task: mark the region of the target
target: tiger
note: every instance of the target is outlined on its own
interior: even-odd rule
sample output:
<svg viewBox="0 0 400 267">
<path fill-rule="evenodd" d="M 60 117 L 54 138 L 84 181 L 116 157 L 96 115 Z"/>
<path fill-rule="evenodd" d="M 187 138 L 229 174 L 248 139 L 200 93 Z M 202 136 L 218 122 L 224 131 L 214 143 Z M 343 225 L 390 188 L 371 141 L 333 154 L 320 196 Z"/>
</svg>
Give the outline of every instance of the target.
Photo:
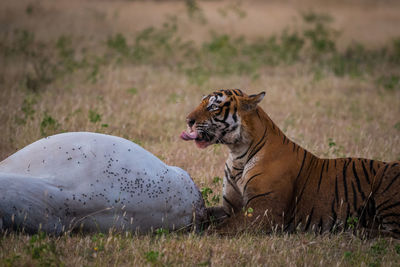
<svg viewBox="0 0 400 267">
<path fill-rule="evenodd" d="M 249 96 L 240 89 L 222 89 L 205 96 L 200 103 L 186 118 L 187 129 L 181 133 L 181 138 L 186 141 L 193 140 L 199 148 L 205 148 L 213 144 L 222 144 L 228 147 L 229 154 L 224 169 L 222 206 L 209 208 L 209 215 L 218 217 L 224 221 L 230 220 L 240 225 L 244 224 L 269 232 L 277 228 L 287 232 L 300 231 L 312 231 L 320 233 L 331 232 L 348 229 L 366 229 L 400 238 L 400 161 L 388 162 L 362 158 L 320 158 L 308 151 L 291 140 L 284 134 L 258 104 L 265 97 L 265 92 Z"/>
</svg>

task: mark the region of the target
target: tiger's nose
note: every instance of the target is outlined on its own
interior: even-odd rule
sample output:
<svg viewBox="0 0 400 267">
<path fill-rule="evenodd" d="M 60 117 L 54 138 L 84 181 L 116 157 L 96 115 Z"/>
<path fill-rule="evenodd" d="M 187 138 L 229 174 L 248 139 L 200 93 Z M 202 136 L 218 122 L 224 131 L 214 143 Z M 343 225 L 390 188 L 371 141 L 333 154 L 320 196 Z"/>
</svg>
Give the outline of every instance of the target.
<svg viewBox="0 0 400 267">
<path fill-rule="evenodd" d="M 195 119 L 188 118 L 187 121 L 188 126 L 191 127 L 195 124 Z"/>
</svg>

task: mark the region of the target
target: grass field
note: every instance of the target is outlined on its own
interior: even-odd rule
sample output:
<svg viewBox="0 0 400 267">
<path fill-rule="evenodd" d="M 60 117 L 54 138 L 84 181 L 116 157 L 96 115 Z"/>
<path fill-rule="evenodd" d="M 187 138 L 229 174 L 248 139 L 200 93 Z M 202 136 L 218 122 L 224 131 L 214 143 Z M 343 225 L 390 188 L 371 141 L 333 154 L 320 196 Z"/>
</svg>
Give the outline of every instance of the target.
<svg viewBox="0 0 400 267">
<path fill-rule="evenodd" d="M 199 103 L 202 96 L 220 88 L 240 88 L 249 93 L 267 92 L 261 105 L 288 137 L 320 157 L 364 157 L 388 161 L 400 160 L 400 15 L 400 4 L 395 1 L 316 1 L 219 1 L 49 1 L 3 0 L 0 4 L 0 160 L 42 137 L 66 131 L 92 131 L 120 136 L 136 142 L 167 163 L 186 169 L 203 191 L 209 205 L 220 203 L 221 181 L 227 149 L 219 144 L 201 151 L 192 143 L 179 141 L 179 134 L 185 127 L 185 115 Z M 201 235 L 191 233 L 160 233 L 142 236 L 107 234 L 62 236 L 58 238 L 39 235 L 30 236 L 16 233 L 0 235 L 0 266 L 43 265 L 127 265 L 163 265 L 214 266 L 245 265 L 292 266 L 317 265 L 398 266 L 400 259 L 400 241 L 383 238 L 363 240 L 348 233 L 317 236 L 311 234 L 273 235 L 267 236 L 245 233 L 225 237 L 209 231 Z"/>
</svg>

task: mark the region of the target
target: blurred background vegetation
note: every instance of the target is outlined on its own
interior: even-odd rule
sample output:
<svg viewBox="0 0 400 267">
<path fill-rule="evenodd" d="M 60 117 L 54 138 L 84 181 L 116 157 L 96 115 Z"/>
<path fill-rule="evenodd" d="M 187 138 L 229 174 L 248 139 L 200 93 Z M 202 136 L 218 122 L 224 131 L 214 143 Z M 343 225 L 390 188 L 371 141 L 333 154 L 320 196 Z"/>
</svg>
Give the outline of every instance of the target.
<svg viewBox="0 0 400 267">
<path fill-rule="evenodd" d="M 185 115 L 200 102 L 201 96 L 221 88 L 240 88 L 249 93 L 268 92 L 261 105 L 284 132 L 293 140 L 318 156 L 327 157 L 357 156 L 390 161 L 400 159 L 400 2 L 393 0 L 306 0 L 302 1 L 220 0 L 133 1 L 1 0 L 0 8 L 0 160 L 42 137 L 66 131 L 92 131 L 120 136 L 138 143 L 167 163 L 179 166 L 188 171 L 201 189 L 207 205 L 220 204 L 221 179 L 227 152 L 225 147 L 218 145 L 200 151 L 192 144 L 178 140 L 179 132 L 185 128 Z M 102 264 L 96 255 L 101 255 L 113 264 L 129 253 L 133 256 L 122 262 L 153 265 L 174 264 L 190 265 L 231 264 L 258 264 L 269 261 L 272 265 L 355 264 L 375 266 L 392 264 L 399 256 L 398 242 L 382 240 L 366 242 L 346 236 L 317 238 L 307 235 L 264 238 L 260 236 L 246 235 L 230 238 L 214 236 L 175 236 L 171 238 L 162 233 L 155 238 L 147 236 L 136 240 L 135 248 L 128 246 L 130 238 L 101 236 L 56 239 L 43 236 L 30 237 L 22 235 L 0 237 L 0 265 L 30 264 L 59 265 L 61 260 L 72 265 Z M 240 242 L 247 244 L 246 248 L 240 247 Z M 276 253 L 275 246 L 283 249 Z"/>
</svg>

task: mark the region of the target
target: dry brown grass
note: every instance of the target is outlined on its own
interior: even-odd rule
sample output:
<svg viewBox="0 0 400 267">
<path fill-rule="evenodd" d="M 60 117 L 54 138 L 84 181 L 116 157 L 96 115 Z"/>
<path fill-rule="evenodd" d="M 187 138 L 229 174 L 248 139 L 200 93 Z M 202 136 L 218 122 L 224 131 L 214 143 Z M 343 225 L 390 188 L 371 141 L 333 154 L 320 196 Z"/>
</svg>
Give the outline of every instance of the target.
<svg viewBox="0 0 400 267">
<path fill-rule="evenodd" d="M 399 257 L 395 250 L 399 248 L 398 243 L 391 240 L 384 240 L 364 241 L 352 236 L 344 235 L 325 236 L 301 235 L 290 236 L 286 235 L 259 236 L 244 234 L 232 237 L 224 237 L 213 235 L 184 234 L 184 235 L 171 234 L 158 236 L 122 236 L 114 235 L 98 236 L 67 236 L 59 238 L 40 238 L 18 235 L 9 236 L 4 242 L 10 242 L 12 246 L 3 245 L 0 253 L 4 265 L 8 264 L 17 266 L 23 263 L 29 265 L 55 265 L 64 264 L 68 266 L 152 266 L 253 266 L 257 265 L 280 266 L 286 265 L 291 266 L 352 266 L 356 265 L 363 266 L 397 266 Z"/>
<path fill-rule="evenodd" d="M 58 122 L 56 129 L 46 129 L 47 135 L 63 131 L 95 131 L 120 136 L 135 141 L 167 163 L 181 167 L 189 172 L 199 187 L 209 187 L 218 195 L 221 185 L 212 182 L 214 176 L 222 176 L 227 149 L 219 145 L 200 151 L 191 143 L 180 141 L 178 135 L 185 126 L 185 116 L 199 101 L 203 95 L 216 88 L 242 88 L 251 94 L 266 90 L 267 96 L 261 105 L 289 137 L 313 153 L 325 157 L 352 156 L 379 159 L 388 161 L 400 159 L 400 90 L 386 90 L 376 83 L 376 74 L 368 74 L 360 78 L 339 77 L 329 72 L 317 79 L 305 62 L 260 69 L 258 80 L 244 75 L 213 76 L 202 85 L 192 84 L 186 75 L 174 69 L 154 65 L 108 64 L 101 68 L 101 75 L 95 83 L 88 82 L 79 71 L 56 79 L 38 93 L 31 92 L 23 85 L 24 69 L 30 67 L 23 61 L 8 61 L 0 67 L 0 160 L 26 145 L 42 137 L 40 126 L 47 113 Z M 280 32 L 289 25 L 300 25 L 299 11 L 311 9 L 331 13 L 336 28 L 343 31 L 337 46 L 345 47 L 354 40 L 360 41 L 367 47 L 379 47 L 400 34 L 400 5 L 395 2 L 368 1 L 367 4 L 355 1 L 307 1 L 302 4 L 290 1 L 244 1 L 241 8 L 248 14 L 243 20 L 231 12 L 224 18 L 217 10 L 230 2 L 200 2 L 209 24 L 204 25 L 188 20 L 183 2 L 119 1 L 2 1 L 0 12 L 0 30 L 3 35 L 17 28 L 32 31 L 40 41 L 51 42 L 63 35 L 73 35 L 77 52 L 82 47 L 89 47 L 92 53 L 101 52 L 108 36 L 120 32 L 130 36 L 150 25 L 161 25 L 167 13 L 177 15 L 182 22 L 178 32 L 183 38 L 201 43 L 208 38 L 210 29 L 233 35 L 245 34 L 248 39 Z M 396 266 L 400 259 L 400 242 L 387 239 L 364 240 L 345 234 L 316 236 L 307 234 L 262 236 L 248 233 L 222 237 L 211 233 L 203 235 L 191 234 L 179 234 L 134 236 L 102 235 L 50 237 L 35 241 L 35 237 L 19 234 L 0 236 L 0 266 L 14 265 L 63 264 L 70 266 L 83 265 L 223 265 L 259 265 L 280 266 L 327 265 Z M 33 100 L 34 115 L 23 123 L 17 123 L 18 118 L 24 118 L 24 101 Z M 89 119 L 90 109 L 101 115 L 101 121 L 92 123 Z M 382 65 L 376 72 L 380 74 L 396 71 Z M 26 9 L 30 4 L 34 11 L 28 17 Z M 129 93 L 128 88 L 137 88 L 136 94 Z"/>
</svg>

